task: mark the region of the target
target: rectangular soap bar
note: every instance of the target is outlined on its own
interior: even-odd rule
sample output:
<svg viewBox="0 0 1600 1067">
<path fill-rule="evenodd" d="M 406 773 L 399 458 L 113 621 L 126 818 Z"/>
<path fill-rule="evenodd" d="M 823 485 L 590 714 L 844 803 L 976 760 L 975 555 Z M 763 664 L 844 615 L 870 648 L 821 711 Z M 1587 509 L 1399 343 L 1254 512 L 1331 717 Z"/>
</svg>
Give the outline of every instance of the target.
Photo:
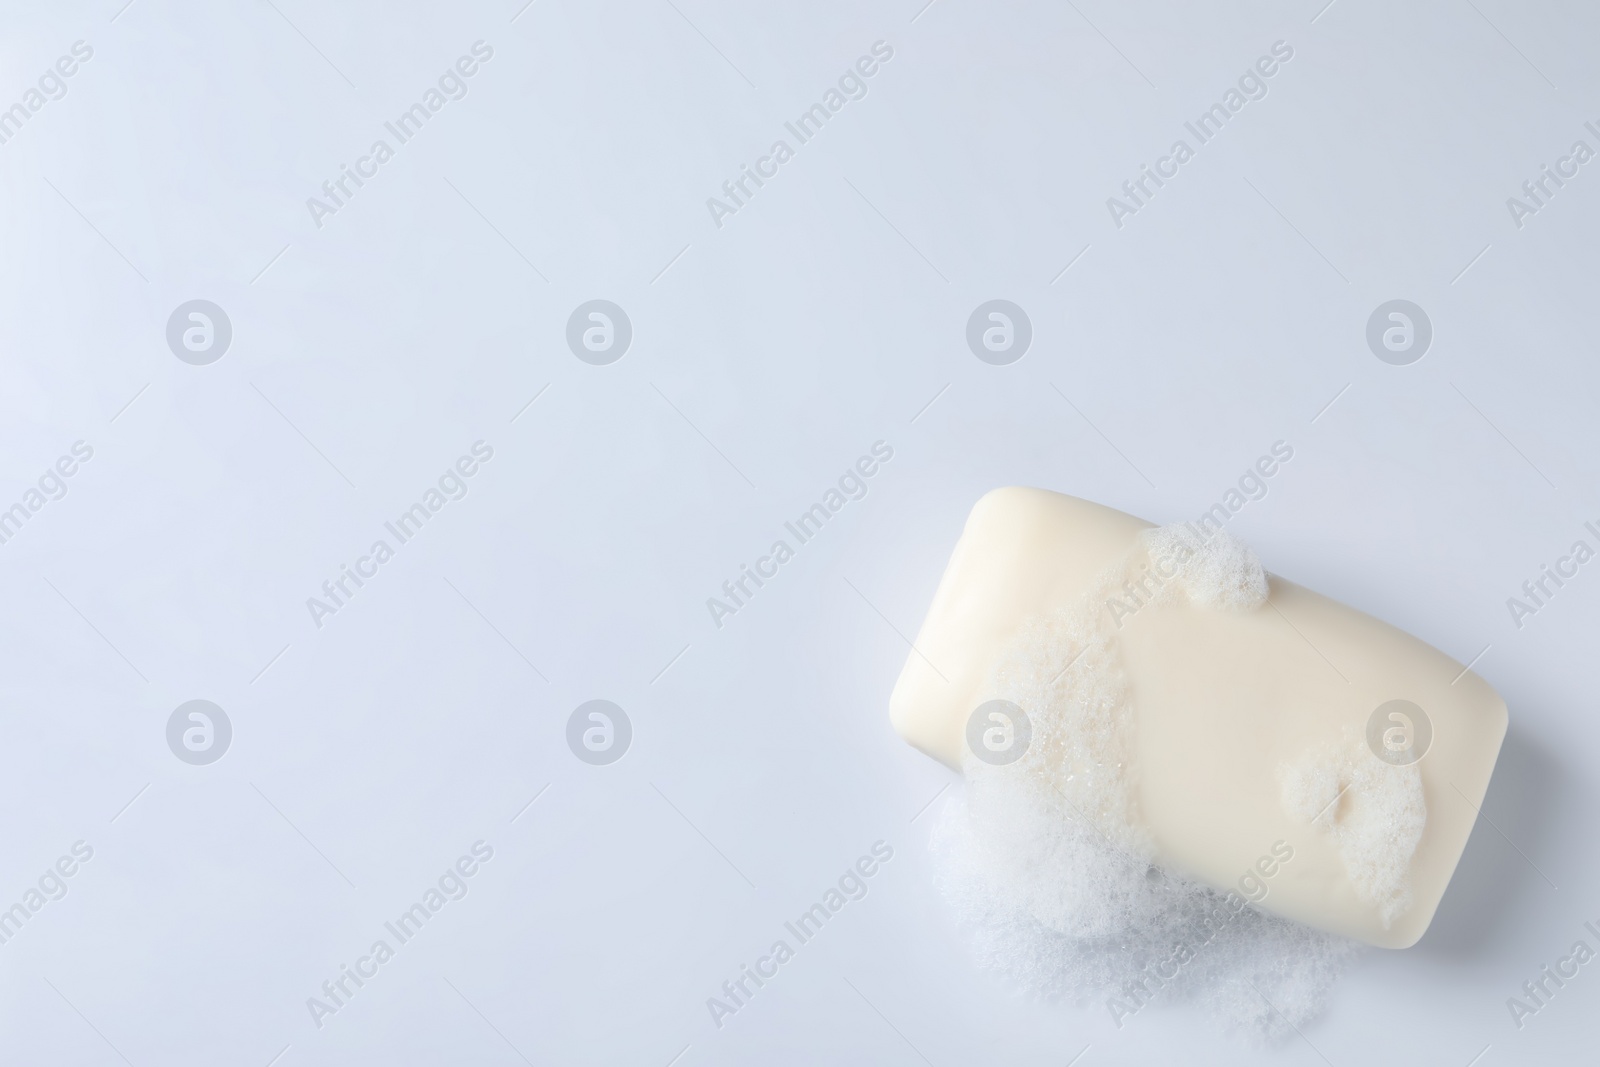
<svg viewBox="0 0 1600 1067">
<path fill-rule="evenodd" d="M 1129 769 L 1138 812 L 1162 866 L 1220 889 L 1232 889 L 1276 841 L 1290 845 L 1294 859 L 1273 869 L 1263 909 L 1381 947 L 1408 948 L 1426 931 L 1473 827 L 1507 726 L 1506 705 L 1487 683 L 1441 652 L 1396 628 L 1273 575 L 1265 602 L 1245 610 L 1220 610 L 1173 597 L 1150 598 L 1132 613 L 1106 606 L 1132 709 L 1134 766 Z M 893 726 L 913 746 L 959 770 L 966 752 L 968 722 L 976 708 L 999 695 L 995 675 L 1026 625 L 1081 601 L 1109 569 L 1138 556 L 1148 523 L 1112 509 L 1037 488 L 1005 488 L 988 493 L 974 506 L 889 702 Z M 1415 762 L 1427 819 L 1400 872 L 1382 870 L 1382 832 L 1362 794 L 1371 782 L 1399 781 L 1373 747 L 1395 736 L 1414 743 L 1419 737 L 1426 751 Z M 1403 906 L 1372 889 L 1399 876 L 1409 883 Z M 1412 709 L 1397 719 L 1380 708 Z"/>
</svg>

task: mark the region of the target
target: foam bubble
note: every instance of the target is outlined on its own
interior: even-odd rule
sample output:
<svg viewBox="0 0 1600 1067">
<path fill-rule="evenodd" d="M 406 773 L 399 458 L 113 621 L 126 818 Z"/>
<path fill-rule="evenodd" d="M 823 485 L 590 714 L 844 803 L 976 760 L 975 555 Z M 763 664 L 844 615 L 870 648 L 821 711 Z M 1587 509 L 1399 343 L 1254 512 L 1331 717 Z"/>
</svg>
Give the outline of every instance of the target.
<svg viewBox="0 0 1600 1067">
<path fill-rule="evenodd" d="M 1033 724 L 1033 742 L 1019 761 L 997 766 L 966 756 L 966 788 L 944 805 L 932 841 L 942 888 L 971 939 L 978 960 L 1034 995 L 1084 1002 L 1100 998 L 1120 1027 L 1154 1000 L 1196 1000 L 1225 1028 L 1257 1041 L 1283 1037 L 1318 1013 L 1329 988 L 1357 949 L 1356 943 L 1249 907 L 1237 893 L 1225 894 L 1158 867 L 1154 847 L 1137 810 L 1136 721 L 1105 604 L 1128 584 L 1136 561 L 1171 576 L 1168 556 L 1184 565 L 1152 595 L 1179 596 L 1219 610 L 1238 610 L 1266 599 L 1266 576 L 1253 552 L 1226 532 L 1206 538 L 1183 526 L 1147 532 L 1129 556 L 1100 574 L 1077 604 L 1026 626 L 993 678 L 992 693 L 1026 708 Z M 1353 853 L 1377 871 L 1365 832 L 1352 831 Z"/>
<path fill-rule="evenodd" d="M 1174 524 L 1145 531 L 1143 537 L 1151 561 L 1160 568 L 1166 560 L 1172 561 L 1162 569 L 1179 568 L 1178 581 L 1192 602 L 1209 608 L 1239 610 L 1256 607 L 1267 599 L 1268 587 L 1265 571 L 1255 553 L 1229 531 L 1219 529 L 1206 536 L 1186 524 Z"/>
<path fill-rule="evenodd" d="M 1411 905 L 1410 863 L 1426 824 L 1426 807 L 1420 771 L 1415 764 L 1398 766 L 1373 758 L 1363 739 L 1352 732 L 1340 745 L 1317 749 L 1278 769 L 1284 809 L 1334 838 L 1351 884 L 1362 901 L 1376 906 L 1385 929 Z"/>
</svg>

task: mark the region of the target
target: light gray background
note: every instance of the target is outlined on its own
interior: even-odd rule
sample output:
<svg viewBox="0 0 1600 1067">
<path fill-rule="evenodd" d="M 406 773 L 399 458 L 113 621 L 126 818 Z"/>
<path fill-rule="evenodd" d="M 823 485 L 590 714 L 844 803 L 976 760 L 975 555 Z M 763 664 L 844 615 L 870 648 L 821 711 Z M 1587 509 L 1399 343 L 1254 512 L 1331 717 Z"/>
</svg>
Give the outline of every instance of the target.
<svg viewBox="0 0 1600 1067">
<path fill-rule="evenodd" d="M 418 5 L 112 0 L 7 4 L 0 33 L 0 106 L 9 105 L 80 38 L 95 56 L 1 151 L 0 508 L 81 438 L 95 456 L 1 551 L 0 901 L 10 905 L 78 838 L 96 855 L 0 953 L 0 1061 L 87 1064 L 773 1064 L 1360 1063 L 1533 1064 L 1592 1053 L 1600 964 L 1592 964 L 1519 1033 L 1504 1002 L 1600 917 L 1593 721 L 1600 573 L 1593 564 L 1519 631 L 1504 602 L 1598 518 L 1594 290 L 1600 163 L 1592 163 L 1519 231 L 1504 203 L 1600 118 L 1594 9 L 1562 2 L 1117 3 L 540 1 Z M 1512 707 L 1511 734 L 1480 821 L 1432 930 L 1412 951 L 1370 954 L 1337 987 L 1324 1017 L 1281 1049 L 1251 1053 L 1184 1008 L 1158 1004 L 1116 1031 L 1104 1009 L 1029 1004 L 974 969 L 931 884 L 925 808 L 952 776 L 893 736 L 885 703 L 968 507 L 990 487 L 1031 483 L 1165 521 L 1197 515 L 1279 438 L 1296 456 L 1234 523 L 1271 569 L 1423 636 L 1486 676 Z M 895 455 L 849 508 L 719 631 L 704 603 L 879 438 Z M 315 629 L 304 602 L 480 438 L 496 457 L 339 615 Z M 879 838 L 896 858 L 721 1031 L 704 1003 Z M 304 1002 L 480 837 L 496 857 L 320 1031 Z M 1147 207 L 1118 230 L 1104 204 L 1280 38 L 1296 56 Z M 881 38 L 895 57 L 737 216 L 715 227 L 704 203 Z M 495 58 L 320 230 L 304 204 L 480 38 Z M 1421 363 L 1389 367 L 1365 348 L 1367 315 L 1393 297 L 1425 307 L 1436 337 Z M 563 343 L 568 313 L 593 297 L 623 305 L 636 335 L 620 363 L 586 366 Z M 596 697 L 626 708 L 636 736 L 620 763 L 587 767 L 563 743 L 570 711 Z M 1036 336 L 1020 363 L 989 367 L 965 347 L 966 316 L 993 297 L 1025 307 Z M 227 709 L 235 739 L 219 763 L 189 767 L 165 747 L 167 715 L 195 697 Z M 165 347 L 167 315 L 193 297 L 227 309 L 235 339 L 219 363 L 187 366 Z"/>
</svg>

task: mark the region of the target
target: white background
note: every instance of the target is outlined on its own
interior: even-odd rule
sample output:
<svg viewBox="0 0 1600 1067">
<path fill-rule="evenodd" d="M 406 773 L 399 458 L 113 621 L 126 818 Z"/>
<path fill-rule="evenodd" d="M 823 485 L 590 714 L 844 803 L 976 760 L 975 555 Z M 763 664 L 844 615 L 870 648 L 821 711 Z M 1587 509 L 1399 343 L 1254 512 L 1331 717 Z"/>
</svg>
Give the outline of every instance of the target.
<svg viewBox="0 0 1600 1067">
<path fill-rule="evenodd" d="M 78 39 L 95 54 L 0 152 L 0 509 L 80 439 L 95 455 L 0 551 L 0 908 L 81 838 L 95 855 L 0 951 L 0 1062 L 146 1064 L 770 1064 L 1363 1063 L 1536 1064 L 1592 1055 L 1600 962 L 1517 1031 L 1504 1002 L 1600 919 L 1593 723 L 1600 563 L 1516 629 L 1504 602 L 1599 519 L 1595 294 L 1600 163 L 1591 163 L 1519 230 L 1505 202 L 1600 119 L 1596 13 L 1578 2 L 1030 3 L 611 1 L 413 5 L 111 0 L 7 4 L 0 33 L 0 108 L 16 101 Z M 1430 933 L 1411 951 L 1371 953 L 1338 984 L 1324 1017 L 1281 1048 L 1250 1052 L 1183 1007 L 1159 1004 L 1116 1030 L 1103 1006 L 1034 1005 L 975 970 L 932 885 L 925 808 L 952 776 L 896 739 L 886 700 L 969 506 L 996 485 L 1043 485 L 1161 521 L 1196 516 L 1278 439 L 1296 454 L 1233 525 L 1273 570 L 1415 633 L 1477 669 L 1507 698 L 1513 723 L 1480 821 Z M 895 449 L 863 501 L 851 503 L 720 631 L 704 604 L 878 439 Z M 721 1030 L 705 1001 L 880 838 L 895 859 Z M 316 628 L 305 603 L 479 439 L 495 457 L 343 610 Z M 495 858 L 336 1015 L 315 1026 L 305 1003 L 479 838 Z M 1105 204 L 1279 39 L 1295 57 L 1151 202 L 1118 229 Z M 738 214 L 716 227 L 705 204 L 880 39 L 895 56 Z M 493 60 L 320 229 L 305 205 L 480 38 Z M 1033 347 L 1013 366 L 982 364 L 965 345 L 967 315 L 992 297 L 1016 301 L 1033 321 Z M 625 307 L 635 340 L 613 366 L 580 363 L 563 340 L 568 314 L 593 297 Z M 1394 297 L 1425 308 L 1436 336 L 1420 363 L 1390 367 L 1365 346 L 1367 316 Z M 623 706 L 635 737 L 620 763 L 591 768 L 566 747 L 567 716 L 594 697 Z M 235 737 L 220 762 L 190 767 L 166 748 L 167 716 L 195 697 L 225 708 Z M 189 366 L 166 347 L 167 316 L 195 297 L 226 309 L 234 341 L 218 363 Z"/>
</svg>

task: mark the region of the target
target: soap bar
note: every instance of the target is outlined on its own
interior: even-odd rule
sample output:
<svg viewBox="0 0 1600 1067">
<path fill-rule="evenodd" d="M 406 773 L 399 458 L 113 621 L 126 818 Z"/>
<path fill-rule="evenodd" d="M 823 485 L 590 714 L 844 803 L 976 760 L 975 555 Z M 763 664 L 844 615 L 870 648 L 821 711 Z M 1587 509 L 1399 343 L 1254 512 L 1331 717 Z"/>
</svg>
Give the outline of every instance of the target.
<svg viewBox="0 0 1600 1067">
<path fill-rule="evenodd" d="M 1143 519 L 1040 488 L 1004 488 L 989 493 L 974 506 L 890 699 L 891 721 L 904 740 L 955 769 L 972 758 L 970 724 L 989 702 L 1004 697 L 1003 668 L 1027 633 L 1069 609 L 1093 615 L 1110 640 L 1125 692 L 1130 805 L 1159 867 L 1220 890 L 1263 885 L 1258 908 L 1380 947 L 1408 948 L 1426 931 L 1476 820 L 1507 726 L 1506 705 L 1487 683 L 1441 652 L 1396 628 L 1274 575 L 1266 575 L 1258 598 L 1231 605 L 1171 594 L 1178 565 L 1159 559 L 1153 545 L 1238 545 L 1225 530 L 1188 523 L 1163 541 Z"/>
</svg>

